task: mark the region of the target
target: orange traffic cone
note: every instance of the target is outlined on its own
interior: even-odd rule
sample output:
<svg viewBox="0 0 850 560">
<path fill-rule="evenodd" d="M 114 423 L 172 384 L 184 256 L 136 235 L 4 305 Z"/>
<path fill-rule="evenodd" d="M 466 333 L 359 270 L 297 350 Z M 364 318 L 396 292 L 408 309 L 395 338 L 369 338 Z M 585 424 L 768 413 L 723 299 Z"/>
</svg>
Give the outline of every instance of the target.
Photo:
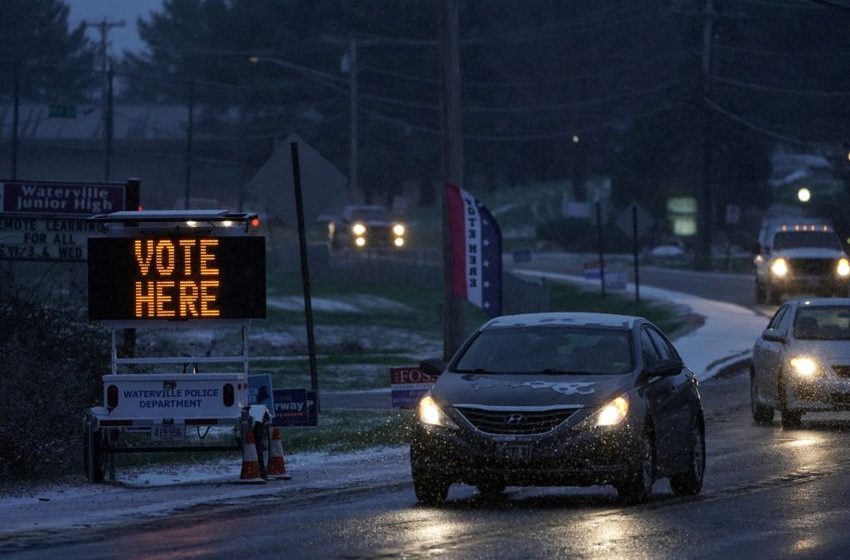
<svg viewBox="0 0 850 560">
<path fill-rule="evenodd" d="M 291 475 L 286 472 L 286 468 L 279 428 L 273 428 L 268 463 L 267 471 L 270 478 L 287 480 L 291 479 Z"/>
<path fill-rule="evenodd" d="M 254 437 L 252 430 L 247 430 L 245 440 L 243 447 L 243 460 L 239 482 L 244 483 L 264 483 L 265 479 L 261 478 L 257 453 Z"/>
</svg>

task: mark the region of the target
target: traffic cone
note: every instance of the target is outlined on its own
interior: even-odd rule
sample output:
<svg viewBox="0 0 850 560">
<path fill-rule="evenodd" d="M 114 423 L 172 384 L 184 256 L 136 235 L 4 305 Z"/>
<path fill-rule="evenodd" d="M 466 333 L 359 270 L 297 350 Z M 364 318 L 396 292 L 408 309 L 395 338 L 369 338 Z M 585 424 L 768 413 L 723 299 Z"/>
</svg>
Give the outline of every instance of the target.
<svg viewBox="0 0 850 560">
<path fill-rule="evenodd" d="M 286 472 L 286 468 L 279 428 L 273 428 L 269 456 L 267 471 L 269 478 L 287 480 L 291 479 L 291 475 Z"/>
<path fill-rule="evenodd" d="M 260 475 L 260 471 L 254 435 L 252 430 L 247 430 L 245 440 L 243 447 L 243 460 L 239 482 L 244 483 L 263 483 L 266 481 Z"/>
</svg>

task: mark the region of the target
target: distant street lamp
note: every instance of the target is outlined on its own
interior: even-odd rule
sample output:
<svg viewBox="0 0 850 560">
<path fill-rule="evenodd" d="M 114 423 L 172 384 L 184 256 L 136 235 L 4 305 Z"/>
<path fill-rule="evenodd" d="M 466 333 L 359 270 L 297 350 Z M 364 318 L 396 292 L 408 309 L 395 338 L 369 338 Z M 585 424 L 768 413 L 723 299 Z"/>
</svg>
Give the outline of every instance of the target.
<svg viewBox="0 0 850 560">
<path fill-rule="evenodd" d="M 802 203 L 806 203 L 810 201 L 811 197 L 811 192 L 807 187 L 803 187 L 798 190 L 797 196 L 798 200 Z"/>
</svg>

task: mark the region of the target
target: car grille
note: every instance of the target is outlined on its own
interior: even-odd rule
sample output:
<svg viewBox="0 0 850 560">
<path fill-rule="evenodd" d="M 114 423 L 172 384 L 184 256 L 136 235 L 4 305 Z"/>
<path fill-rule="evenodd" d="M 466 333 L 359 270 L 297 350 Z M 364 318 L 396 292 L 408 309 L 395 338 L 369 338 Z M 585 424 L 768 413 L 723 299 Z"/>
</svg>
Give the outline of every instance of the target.
<svg viewBox="0 0 850 560">
<path fill-rule="evenodd" d="M 845 378 L 850 378 L 850 365 L 833 365 L 832 368 L 835 373 L 840 377 Z"/>
<path fill-rule="evenodd" d="M 832 273 L 836 265 L 834 259 L 791 259 L 789 263 L 789 267 L 793 273 L 797 274 L 812 275 L 828 275 Z"/>
<path fill-rule="evenodd" d="M 541 434 L 552 430 L 562 423 L 574 413 L 576 409 L 554 409 L 538 411 L 518 410 L 490 410 L 468 407 L 457 407 L 456 409 L 473 425 L 481 431 L 493 434 Z"/>
</svg>

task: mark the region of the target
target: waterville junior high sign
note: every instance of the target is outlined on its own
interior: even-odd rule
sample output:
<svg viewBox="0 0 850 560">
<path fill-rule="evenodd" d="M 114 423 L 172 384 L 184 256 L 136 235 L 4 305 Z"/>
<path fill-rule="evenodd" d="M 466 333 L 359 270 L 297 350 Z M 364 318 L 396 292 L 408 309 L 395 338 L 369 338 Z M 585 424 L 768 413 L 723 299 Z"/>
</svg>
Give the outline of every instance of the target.
<svg viewBox="0 0 850 560">
<path fill-rule="evenodd" d="M 94 320 L 152 320 L 241 319 L 265 317 L 265 250 L 263 237 L 236 237 L 157 236 L 140 238 L 89 238 L 89 317 Z"/>
<path fill-rule="evenodd" d="M 0 190 L 0 210 L 4 213 L 74 215 L 88 215 L 113 212 L 124 208 L 125 186 L 120 184 L 84 184 L 4 181 Z"/>
</svg>

